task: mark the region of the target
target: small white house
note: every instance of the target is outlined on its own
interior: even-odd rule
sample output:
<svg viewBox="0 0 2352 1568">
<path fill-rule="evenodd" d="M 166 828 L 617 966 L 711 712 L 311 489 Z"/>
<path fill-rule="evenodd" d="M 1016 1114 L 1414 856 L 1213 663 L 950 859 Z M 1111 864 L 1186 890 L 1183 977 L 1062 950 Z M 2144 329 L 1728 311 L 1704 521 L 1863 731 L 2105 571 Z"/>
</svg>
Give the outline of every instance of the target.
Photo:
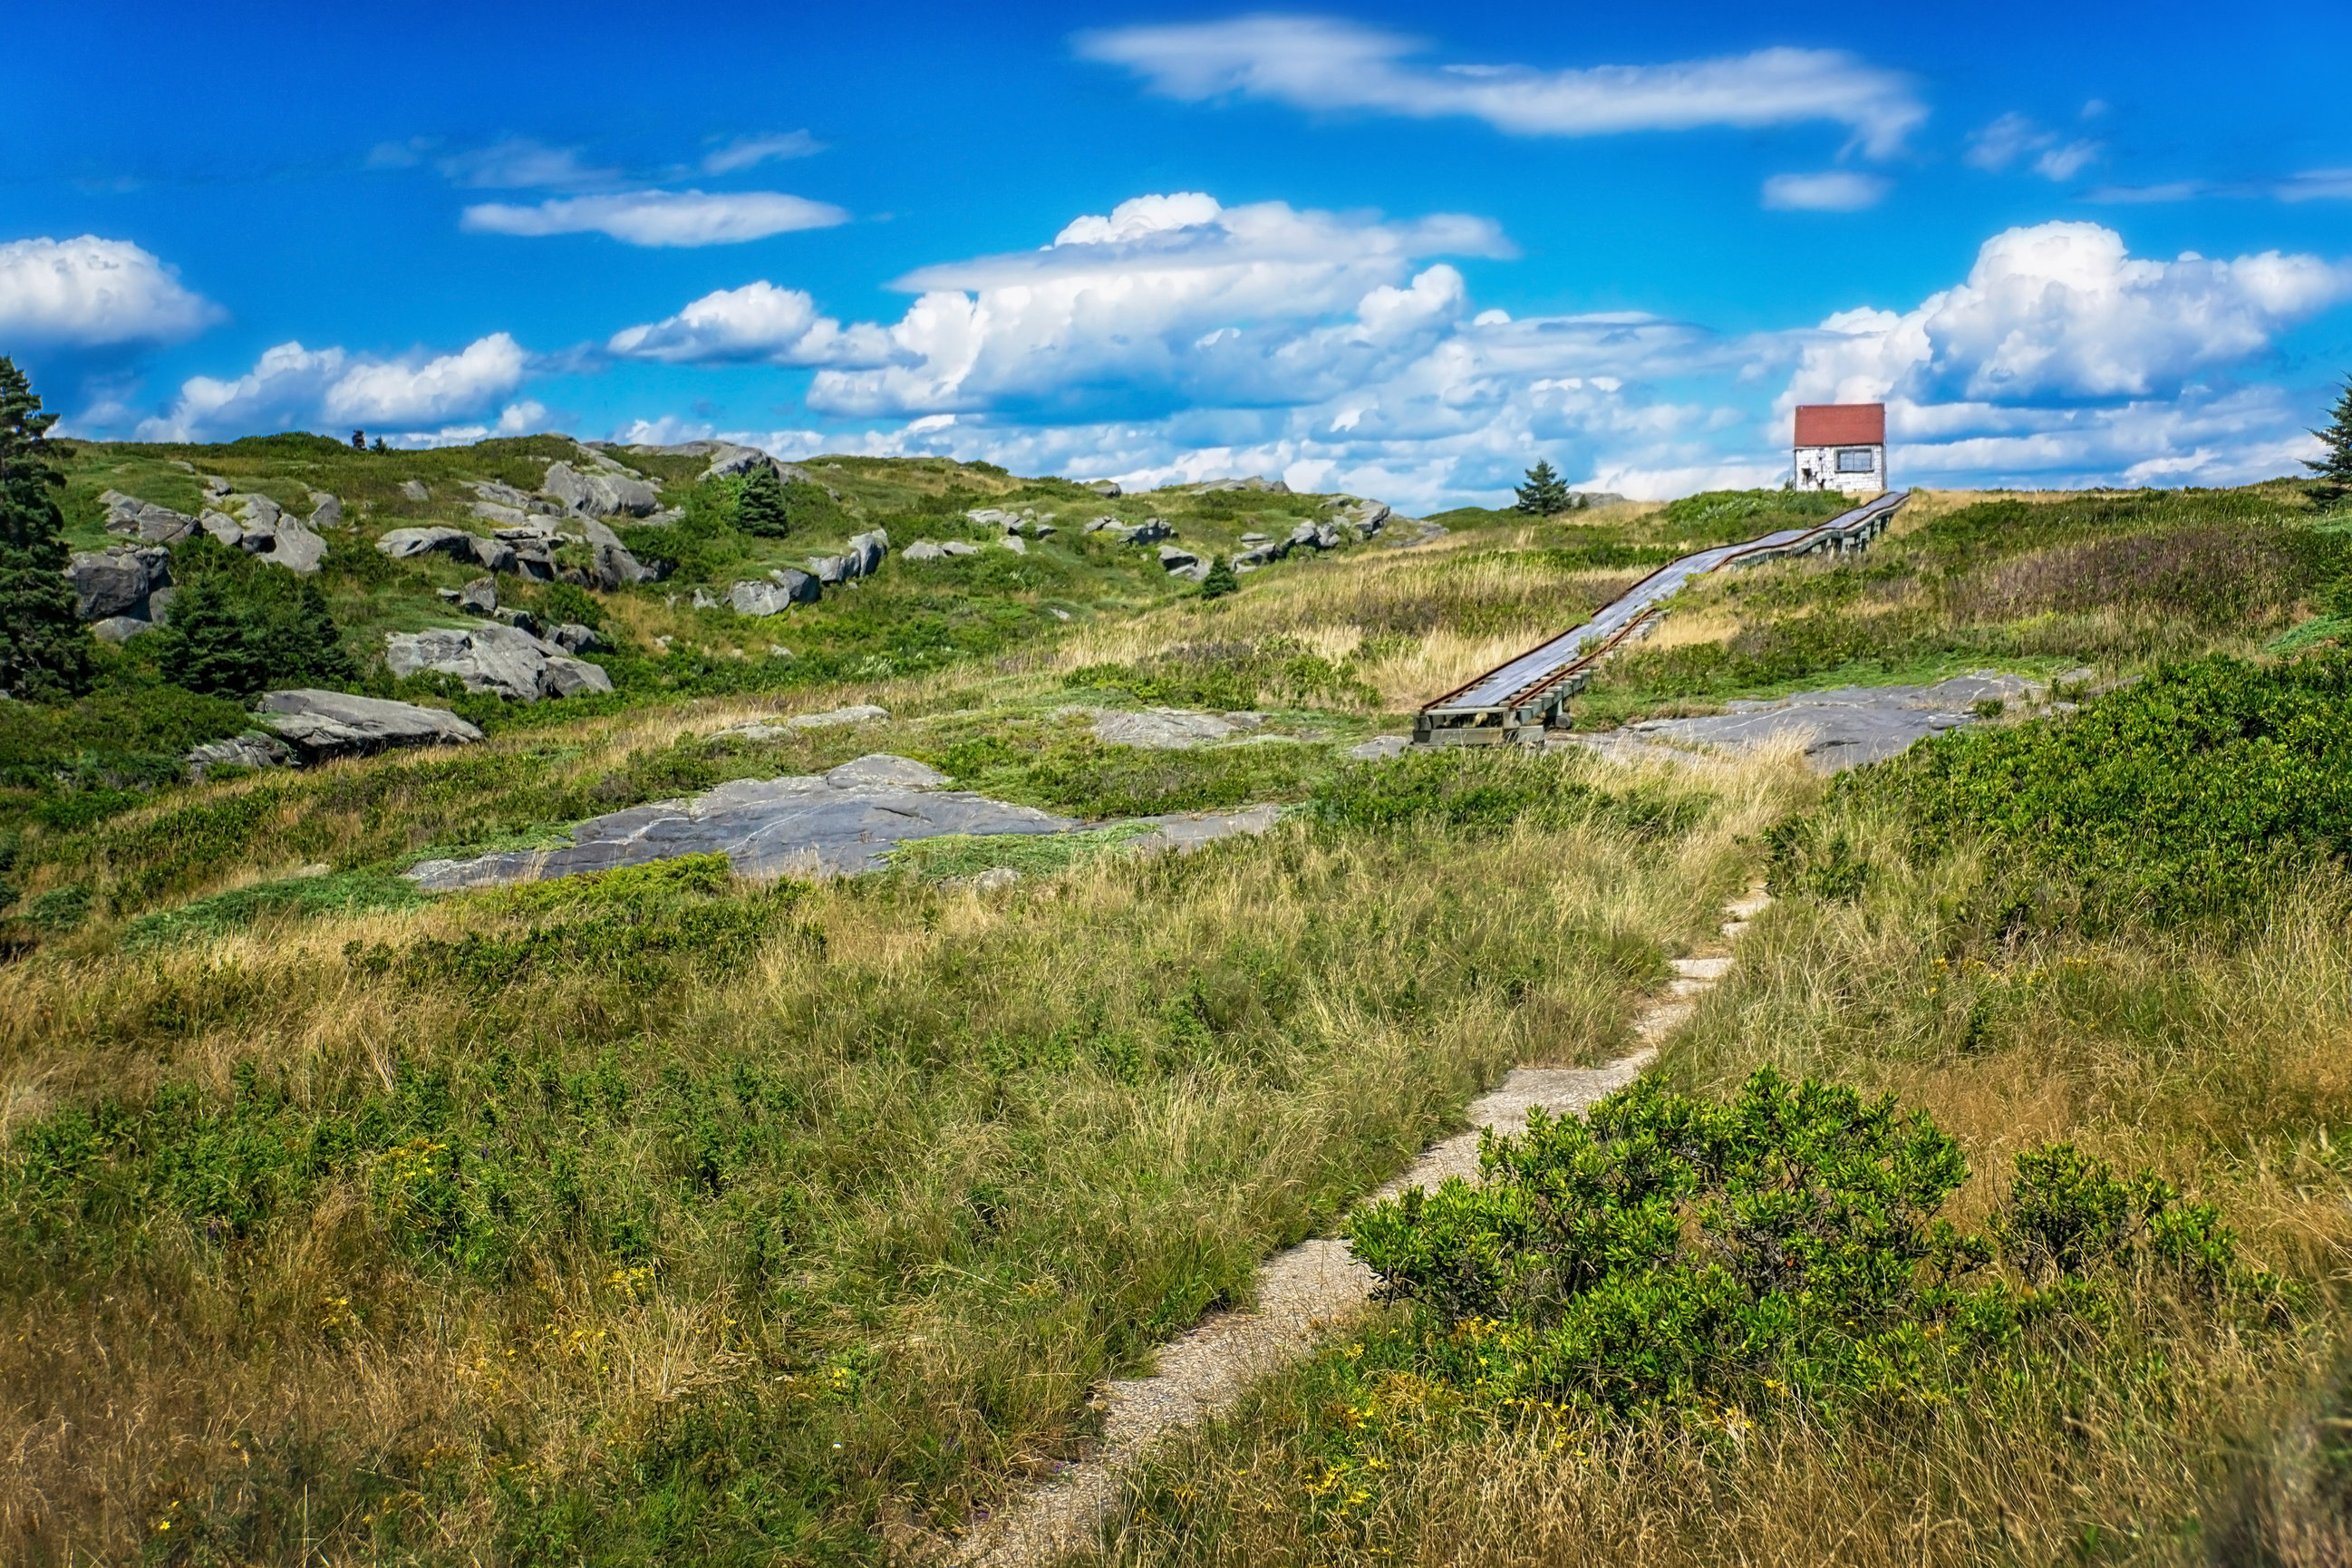
<svg viewBox="0 0 2352 1568">
<path fill-rule="evenodd" d="M 1799 405 L 1795 412 L 1794 455 L 1794 489 L 1801 490 L 1836 490 L 1864 497 L 1887 490 L 1884 404 Z"/>
</svg>

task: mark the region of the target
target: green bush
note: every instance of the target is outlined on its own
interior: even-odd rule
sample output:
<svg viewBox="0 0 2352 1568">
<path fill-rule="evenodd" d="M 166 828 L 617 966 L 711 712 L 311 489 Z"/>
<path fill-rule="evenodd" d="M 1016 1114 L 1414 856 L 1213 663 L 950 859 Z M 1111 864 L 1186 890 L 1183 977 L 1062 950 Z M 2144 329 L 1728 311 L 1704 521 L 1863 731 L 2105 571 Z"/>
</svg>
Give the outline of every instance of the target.
<svg viewBox="0 0 2352 1568">
<path fill-rule="evenodd" d="M 125 926 L 121 942 L 126 951 L 137 951 L 239 932 L 266 918 L 304 918 L 323 914 L 351 915 L 370 910 L 413 907 L 428 901 L 426 896 L 406 879 L 380 872 L 348 873 L 286 879 L 216 894 L 175 909 L 139 916 Z"/>
<path fill-rule="evenodd" d="M 1960 1230 L 1938 1213 L 1969 1174 L 1959 1146 L 1925 1114 L 1810 1079 L 1795 1086 L 1765 1068 L 1727 1105 L 1678 1094 L 1649 1077 L 1600 1102 L 1586 1121 L 1533 1113 L 1525 1136 L 1486 1135 L 1478 1187 L 1453 1178 L 1433 1194 L 1417 1188 L 1361 1213 L 1349 1227 L 1353 1251 L 1381 1277 L 1383 1295 L 1416 1308 L 1432 1372 L 1502 1397 L 1565 1401 L 1619 1412 L 1800 1397 L 1826 1406 L 1882 1394 L 1926 1399 L 2014 1353 L 2022 1334 L 2046 1324 L 2095 1329 L 2149 1268 L 2167 1274 L 2189 1296 L 2244 1298 L 2270 1309 L 2288 1300 L 2278 1280 L 2241 1268 L 2220 1216 L 2147 1173 L 2127 1183 L 2063 1143 L 2019 1155 L 2007 1204 L 1984 1231 Z"/>
<path fill-rule="evenodd" d="M 168 626 L 153 635 L 152 655 L 166 679 L 193 692 L 232 697 L 251 696 L 268 687 L 315 685 L 347 687 L 360 676 L 317 583 L 222 545 L 200 533 L 173 549 L 175 591 Z"/>
<path fill-rule="evenodd" d="M 2006 866 L 2065 891 L 2054 903 L 2048 889 L 2017 889 L 2020 907 L 2074 910 L 2093 921 L 2137 917 L 2161 924 L 2233 916 L 2254 908 L 2294 868 L 2352 854 L 2352 652 L 2331 650 L 2273 667 L 2218 657 L 2164 668 L 2142 681 L 2093 700 L 2074 715 L 1943 734 L 1890 763 L 1844 775 L 1831 798 L 1893 805 L 1909 826 L 1916 847 L 1932 856 L 1964 837 L 1985 841 Z"/>
</svg>

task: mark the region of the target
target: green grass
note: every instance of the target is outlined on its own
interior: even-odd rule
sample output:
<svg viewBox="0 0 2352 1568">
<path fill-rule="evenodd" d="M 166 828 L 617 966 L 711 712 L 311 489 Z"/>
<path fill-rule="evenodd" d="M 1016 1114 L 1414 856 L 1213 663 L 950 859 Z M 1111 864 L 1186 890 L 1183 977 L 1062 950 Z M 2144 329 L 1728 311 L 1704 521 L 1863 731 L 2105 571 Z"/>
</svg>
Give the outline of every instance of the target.
<svg viewBox="0 0 2352 1568">
<path fill-rule="evenodd" d="M 992 868 L 1010 868 L 1026 879 L 1048 878 L 1122 848 L 1154 831 L 1145 825 L 1125 824 L 1100 828 L 1050 835 L 955 835 L 903 842 L 887 857 L 891 869 L 929 882 L 968 879 Z"/>
<path fill-rule="evenodd" d="M 136 918 L 125 924 L 120 940 L 124 952 L 132 952 L 239 933 L 266 921 L 290 921 L 322 915 L 352 915 L 376 910 L 413 908 L 429 901 L 415 884 L 400 877 L 376 872 L 351 872 L 286 879 L 232 890 Z"/>
</svg>

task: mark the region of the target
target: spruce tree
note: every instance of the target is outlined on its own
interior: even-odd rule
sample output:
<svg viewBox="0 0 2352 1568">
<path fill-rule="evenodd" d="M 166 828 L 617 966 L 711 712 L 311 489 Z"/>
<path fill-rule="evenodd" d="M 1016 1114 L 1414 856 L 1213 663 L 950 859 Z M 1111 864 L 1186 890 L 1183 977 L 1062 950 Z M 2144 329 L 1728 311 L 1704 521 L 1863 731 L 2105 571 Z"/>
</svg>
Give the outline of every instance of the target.
<svg viewBox="0 0 2352 1568">
<path fill-rule="evenodd" d="M 2352 379 L 2347 379 L 2342 393 L 2332 410 L 2329 428 L 2311 432 L 2322 441 L 2326 448 L 2322 458 L 2305 461 L 2305 465 L 2319 479 L 2313 489 L 2315 498 L 2331 502 L 2352 489 Z"/>
<path fill-rule="evenodd" d="M 1213 558 L 1212 563 L 1201 584 L 1201 596 L 1205 599 L 1214 599 L 1236 592 L 1239 585 L 1237 576 L 1228 557 Z"/>
<path fill-rule="evenodd" d="M 783 538 L 790 526 L 783 487 L 772 466 L 764 462 L 756 465 L 745 477 L 739 495 L 735 527 L 743 533 L 768 538 Z"/>
<path fill-rule="evenodd" d="M 183 580 L 172 602 L 168 626 L 145 640 L 166 680 L 205 694 L 241 698 L 272 688 L 355 683 L 360 675 L 317 583 L 240 554 L 200 535 L 174 551 L 174 568 Z"/>
<path fill-rule="evenodd" d="M 58 416 L 44 413 L 26 374 L 8 358 L 0 356 L 0 690 L 20 700 L 54 700 L 87 690 L 91 672 L 89 640 L 79 622 L 75 593 L 63 574 L 69 556 L 55 492 L 65 481 L 51 459 L 59 455 L 46 436 Z"/>
<path fill-rule="evenodd" d="M 1555 473 L 1547 460 L 1541 459 L 1527 473 L 1527 483 L 1516 488 L 1517 500 L 1516 510 L 1542 516 L 1550 516 L 1571 510 L 1576 503 L 1564 480 Z"/>
</svg>

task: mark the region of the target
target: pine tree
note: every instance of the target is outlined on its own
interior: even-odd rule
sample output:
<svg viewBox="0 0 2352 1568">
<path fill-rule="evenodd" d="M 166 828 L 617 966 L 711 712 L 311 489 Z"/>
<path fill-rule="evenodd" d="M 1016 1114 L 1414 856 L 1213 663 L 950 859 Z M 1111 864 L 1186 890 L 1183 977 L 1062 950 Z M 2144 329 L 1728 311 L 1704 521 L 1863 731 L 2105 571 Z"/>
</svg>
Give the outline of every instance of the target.
<svg viewBox="0 0 2352 1568">
<path fill-rule="evenodd" d="M 175 551 L 174 565 L 183 580 L 172 601 L 168 626 L 147 640 L 166 679 L 191 691 L 242 698 L 272 687 L 350 685 L 360 674 L 317 584 L 201 538 L 185 542 Z"/>
<path fill-rule="evenodd" d="M 1576 503 L 1564 480 L 1555 473 L 1547 460 L 1539 459 L 1537 465 L 1527 472 L 1527 483 L 1516 488 L 1517 500 L 1516 510 L 1542 516 L 1550 516 L 1571 510 Z"/>
<path fill-rule="evenodd" d="M 1219 557 L 1213 559 L 1211 566 L 1201 584 L 1201 596 L 1205 599 L 1214 599 L 1236 592 L 1239 585 L 1237 576 L 1228 558 Z"/>
<path fill-rule="evenodd" d="M 2325 443 L 2326 454 L 2318 460 L 2306 460 L 2305 466 L 2319 478 L 2313 489 L 2318 500 L 2332 501 L 2352 489 L 2352 379 L 2347 379 L 2342 393 L 2331 411 L 2331 425 L 2327 429 L 2310 432 Z"/>
<path fill-rule="evenodd" d="M 11 358 L 0 357 L 0 689 L 21 700 L 54 700 L 76 695 L 88 689 L 91 671 L 89 641 L 78 620 L 76 595 L 63 574 L 69 557 L 55 493 L 64 478 L 50 460 L 58 454 L 46 437 L 58 416 L 41 413 L 41 401 Z"/>
<path fill-rule="evenodd" d="M 760 537 L 782 538 L 789 532 L 790 523 L 783 487 L 772 464 L 762 462 L 753 467 L 745 477 L 739 496 L 735 526 L 740 531 Z"/>
</svg>

